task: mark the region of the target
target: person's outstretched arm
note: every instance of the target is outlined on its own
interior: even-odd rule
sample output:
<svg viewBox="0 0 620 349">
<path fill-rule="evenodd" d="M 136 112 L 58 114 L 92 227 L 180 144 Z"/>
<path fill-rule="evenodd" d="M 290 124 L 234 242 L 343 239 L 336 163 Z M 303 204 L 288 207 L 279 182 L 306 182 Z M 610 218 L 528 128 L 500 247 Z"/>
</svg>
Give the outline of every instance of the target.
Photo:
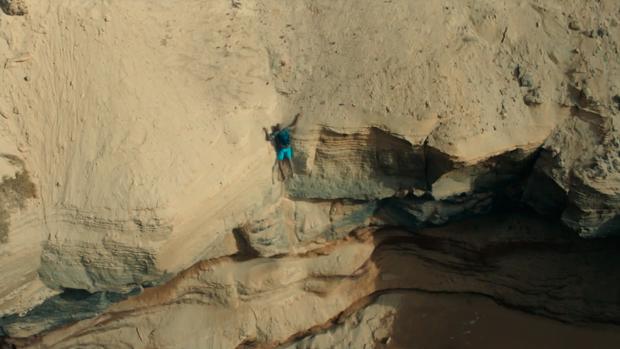
<svg viewBox="0 0 620 349">
<path fill-rule="evenodd" d="M 273 135 L 269 133 L 270 132 L 266 129 L 268 128 L 263 127 L 263 131 L 265 132 L 265 137 L 267 141 L 272 141 L 273 139 Z"/>
<path fill-rule="evenodd" d="M 286 127 L 289 129 L 294 129 L 297 123 L 299 118 L 302 114 L 301 113 L 297 113 L 294 117 L 294 119 L 292 123 L 288 126 Z"/>
</svg>

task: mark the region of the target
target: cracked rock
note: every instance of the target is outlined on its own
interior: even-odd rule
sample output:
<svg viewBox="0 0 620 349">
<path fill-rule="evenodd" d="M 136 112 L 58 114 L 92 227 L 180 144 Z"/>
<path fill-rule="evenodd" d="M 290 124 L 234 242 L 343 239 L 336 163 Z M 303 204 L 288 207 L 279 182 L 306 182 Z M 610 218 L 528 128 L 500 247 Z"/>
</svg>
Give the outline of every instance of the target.
<svg viewBox="0 0 620 349">
<path fill-rule="evenodd" d="M 0 7 L 5 14 L 12 16 L 22 16 L 28 14 L 28 9 L 26 4 L 24 0 L 0 0 Z"/>
<path fill-rule="evenodd" d="M 529 106 L 534 106 L 539 105 L 543 103 L 543 98 L 540 91 L 540 88 L 531 88 L 524 97 L 524 102 Z"/>
</svg>

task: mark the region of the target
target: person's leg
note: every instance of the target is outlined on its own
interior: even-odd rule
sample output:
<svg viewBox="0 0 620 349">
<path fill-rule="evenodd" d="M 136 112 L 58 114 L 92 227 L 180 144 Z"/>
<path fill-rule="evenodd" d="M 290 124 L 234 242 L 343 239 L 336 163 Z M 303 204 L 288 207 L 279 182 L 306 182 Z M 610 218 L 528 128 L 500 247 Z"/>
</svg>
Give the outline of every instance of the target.
<svg viewBox="0 0 620 349">
<path fill-rule="evenodd" d="M 288 162 L 291 175 L 292 176 L 294 176 L 293 161 L 292 163 L 293 152 L 292 147 L 289 147 L 285 149 L 287 150 L 286 154 L 286 158 Z"/>
<path fill-rule="evenodd" d="M 278 165 L 280 172 L 282 180 L 283 182 L 286 178 L 286 175 L 283 168 L 283 161 L 278 161 Z"/>
<path fill-rule="evenodd" d="M 286 178 L 285 173 L 282 167 L 282 163 L 284 160 L 286 156 L 286 148 L 284 148 L 278 150 L 277 155 L 278 168 L 279 168 L 282 180 L 285 180 Z"/>
</svg>

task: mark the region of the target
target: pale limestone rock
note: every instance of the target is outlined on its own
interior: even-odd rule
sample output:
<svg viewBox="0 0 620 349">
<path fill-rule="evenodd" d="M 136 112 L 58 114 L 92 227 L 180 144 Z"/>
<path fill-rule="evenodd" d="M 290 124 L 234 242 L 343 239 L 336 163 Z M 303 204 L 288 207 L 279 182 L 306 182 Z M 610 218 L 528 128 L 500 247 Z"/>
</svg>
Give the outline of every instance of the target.
<svg viewBox="0 0 620 349">
<path fill-rule="evenodd" d="M 618 317 L 617 250 L 601 242 L 580 240 L 560 228 L 560 221 L 501 216 L 505 223 L 482 218 L 458 225 L 453 222 L 520 202 L 557 217 L 583 236 L 603 236 L 617 233 L 619 205 L 617 118 L 619 25 L 612 25 L 618 2 L 608 0 L 592 3 L 577 0 L 515 1 L 318 1 L 306 2 L 188 0 L 182 7 L 173 2 L 144 0 L 89 3 L 75 0 L 30 0 L 27 18 L 0 17 L 2 77 L 0 92 L 0 155 L 2 183 L 26 183 L 20 190 L 3 190 L 0 238 L 0 327 L 12 337 L 25 337 L 50 330 L 45 336 L 16 344 L 33 347 L 226 348 L 241 346 L 313 345 L 311 340 L 294 341 L 312 328 L 333 328 L 333 338 L 343 338 L 333 321 L 376 292 L 405 288 L 485 294 L 503 303 L 566 321 L 612 321 Z M 272 167 L 275 155 L 260 128 L 288 122 L 298 111 L 304 114 L 293 134 L 295 176 L 279 183 Z M 388 343 L 390 322 L 381 326 L 371 321 L 358 339 L 346 343 L 364 346 Z M 575 15 L 588 35 L 567 28 Z"/>
</svg>

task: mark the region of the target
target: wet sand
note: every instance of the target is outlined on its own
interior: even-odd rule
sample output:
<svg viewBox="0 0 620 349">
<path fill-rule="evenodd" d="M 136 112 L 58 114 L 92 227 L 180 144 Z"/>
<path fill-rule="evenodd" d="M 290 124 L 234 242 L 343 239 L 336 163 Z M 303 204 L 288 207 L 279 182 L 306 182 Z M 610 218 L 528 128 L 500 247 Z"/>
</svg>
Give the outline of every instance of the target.
<svg viewBox="0 0 620 349">
<path fill-rule="evenodd" d="M 620 326 L 597 324 L 569 324 L 507 308 L 499 305 L 493 301 L 482 296 L 468 295 L 424 294 L 411 292 L 403 294 L 402 303 L 396 317 L 392 337 L 388 344 L 388 348 L 445 349 L 469 348 L 486 349 L 493 349 L 497 348 L 508 349 L 538 348 L 553 349 L 585 348 L 610 349 L 620 348 Z"/>
</svg>

